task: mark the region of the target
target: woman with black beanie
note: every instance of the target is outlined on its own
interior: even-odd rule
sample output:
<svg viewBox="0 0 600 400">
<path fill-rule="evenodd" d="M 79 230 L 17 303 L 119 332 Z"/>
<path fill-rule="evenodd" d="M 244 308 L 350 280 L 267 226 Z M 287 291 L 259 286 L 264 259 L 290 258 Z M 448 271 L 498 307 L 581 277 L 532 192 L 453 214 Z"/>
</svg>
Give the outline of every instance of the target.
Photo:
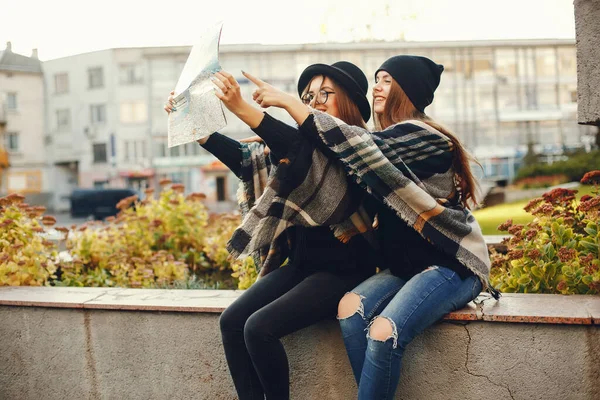
<svg viewBox="0 0 600 400">
<path fill-rule="evenodd" d="M 300 104 L 285 108 L 300 126 L 300 131 L 343 163 L 348 174 L 370 194 L 371 206 L 377 213 L 377 234 L 382 251 L 381 272 L 371 277 L 344 296 L 339 305 L 338 314 L 344 341 L 358 387 L 358 399 L 392 399 L 398 385 L 403 354 L 406 347 L 415 336 L 450 312 L 462 308 L 485 288 L 497 299 L 500 295 L 489 283 L 490 260 L 481 229 L 468 209 L 475 203 L 476 183 L 470 169 L 470 157 L 456 136 L 426 115 L 425 108 L 432 102 L 444 68 L 425 57 L 401 55 L 387 59 L 376 72 L 373 93 L 373 104 L 376 132 L 370 132 L 363 128 L 350 126 L 335 118 Z M 264 100 L 275 96 L 260 88 L 257 98 L 262 106 L 277 105 Z"/>
<path fill-rule="evenodd" d="M 308 227 L 294 226 L 285 230 L 282 239 L 287 264 L 280 267 L 278 263 L 272 272 L 266 267 L 261 269 L 258 280 L 228 307 L 220 316 L 220 326 L 226 358 L 239 399 L 270 399 L 283 400 L 289 398 L 289 370 L 287 357 L 280 338 L 335 315 L 339 300 L 350 290 L 375 272 L 376 255 L 371 245 L 360 234 L 345 242 L 340 241 L 329 226 Z M 298 80 L 299 103 L 313 107 L 353 125 L 365 127 L 371 112 L 367 98 L 368 82 L 363 72 L 352 63 L 341 61 L 331 65 L 317 64 L 307 67 Z M 289 162 L 291 152 L 296 152 L 300 146 L 309 143 L 298 133 L 298 129 L 290 126 L 257 109 L 242 98 L 239 84 L 231 74 L 220 70 L 213 80 L 218 89 L 216 94 L 231 111 L 251 128 L 270 147 L 270 159 L 275 164 Z M 263 154 L 264 144 L 243 144 L 217 132 L 197 142 L 228 166 L 240 179 L 244 180 L 244 165 L 251 164 L 245 157 L 251 146 L 263 146 L 255 154 Z M 172 92 L 164 109 L 169 113 L 173 109 Z M 344 177 L 343 168 L 339 164 L 340 176 Z M 361 192 L 357 185 L 353 185 L 356 192 Z M 245 177 L 251 182 L 255 177 Z"/>
</svg>

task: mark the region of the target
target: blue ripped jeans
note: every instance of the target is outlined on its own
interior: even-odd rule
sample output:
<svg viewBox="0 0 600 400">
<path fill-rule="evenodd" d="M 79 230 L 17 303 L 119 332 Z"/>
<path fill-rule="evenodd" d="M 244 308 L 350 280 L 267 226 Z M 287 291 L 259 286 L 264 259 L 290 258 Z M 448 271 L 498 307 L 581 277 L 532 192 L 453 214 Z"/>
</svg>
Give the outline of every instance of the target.
<svg viewBox="0 0 600 400">
<path fill-rule="evenodd" d="M 358 400 L 393 399 L 399 381 L 402 357 L 408 343 L 421 332 L 439 320 L 448 313 L 464 307 L 467 303 L 476 298 L 482 289 L 481 281 L 474 276 L 463 279 L 451 269 L 435 266 L 429 268 L 406 281 L 391 274 L 389 270 L 382 271 L 363 282 L 352 291 L 361 297 L 361 306 L 355 314 L 339 320 L 343 335 L 344 342 L 355 378 L 359 387 Z M 392 335 L 384 341 L 374 340 L 365 332 L 376 317 L 383 317 L 392 324 Z"/>
</svg>

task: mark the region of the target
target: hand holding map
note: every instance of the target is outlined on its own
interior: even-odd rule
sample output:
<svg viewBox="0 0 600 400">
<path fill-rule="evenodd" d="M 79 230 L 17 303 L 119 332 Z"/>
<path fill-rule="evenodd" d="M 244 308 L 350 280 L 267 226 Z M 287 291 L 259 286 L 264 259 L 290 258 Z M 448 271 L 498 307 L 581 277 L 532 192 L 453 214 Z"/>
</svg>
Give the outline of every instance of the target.
<svg viewBox="0 0 600 400">
<path fill-rule="evenodd" d="M 219 42 L 223 23 L 220 22 L 204 31 L 198 43 L 194 45 L 177 83 L 175 90 L 173 104 L 174 110 L 169 113 L 168 126 L 168 148 L 192 142 L 207 136 L 227 125 L 221 103 L 214 93 L 215 87 L 210 78 L 213 74 L 221 70 L 218 57 Z"/>
</svg>

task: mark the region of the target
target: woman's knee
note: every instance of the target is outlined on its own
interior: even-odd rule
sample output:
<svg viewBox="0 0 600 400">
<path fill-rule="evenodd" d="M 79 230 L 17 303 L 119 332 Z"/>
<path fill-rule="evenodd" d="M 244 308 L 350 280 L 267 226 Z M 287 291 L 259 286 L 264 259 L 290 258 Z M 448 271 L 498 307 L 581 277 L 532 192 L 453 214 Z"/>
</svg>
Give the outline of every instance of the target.
<svg viewBox="0 0 600 400">
<path fill-rule="evenodd" d="M 221 332 L 236 331 L 243 331 L 246 319 L 241 316 L 237 314 L 233 308 L 229 307 L 223 311 L 219 319 L 219 324 Z"/>
<path fill-rule="evenodd" d="M 397 335 L 395 327 L 395 323 L 391 320 L 385 317 L 380 316 L 375 319 L 371 325 L 369 329 L 369 337 L 374 340 L 379 341 L 385 341 L 391 338 L 397 340 Z"/>
<path fill-rule="evenodd" d="M 244 339 L 247 343 L 255 341 L 263 341 L 271 335 L 268 322 L 261 318 L 261 313 L 257 312 L 250 316 L 247 320 L 244 326 Z"/>
<path fill-rule="evenodd" d="M 338 319 L 343 319 L 348 318 L 352 316 L 357 313 L 364 317 L 364 309 L 361 296 L 355 293 L 346 293 L 340 301 L 338 305 Z"/>
</svg>

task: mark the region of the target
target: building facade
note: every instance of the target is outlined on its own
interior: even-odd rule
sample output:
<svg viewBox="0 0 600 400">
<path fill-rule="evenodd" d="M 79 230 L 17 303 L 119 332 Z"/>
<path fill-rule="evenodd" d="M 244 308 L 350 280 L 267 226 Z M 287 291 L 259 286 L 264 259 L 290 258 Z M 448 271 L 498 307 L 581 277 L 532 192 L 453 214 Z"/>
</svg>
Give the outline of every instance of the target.
<svg viewBox="0 0 600 400">
<path fill-rule="evenodd" d="M 33 50 L 32 55 L 28 57 L 13 52 L 11 43 L 7 42 L 6 49 L 0 52 L 0 126 L 0 145 L 4 150 L 0 150 L 0 193 L 19 192 L 27 196 L 27 201 L 40 204 L 48 204 L 51 194 L 51 166 L 47 163 L 46 154 L 44 112 L 44 82 L 42 68 L 42 64 L 37 56 L 37 51 Z"/>
<path fill-rule="evenodd" d="M 511 180 L 528 143 L 534 144 L 538 152 L 551 154 L 586 143 L 591 128 L 577 125 L 576 49 L 574 40 L 519 40 L 513 41 L 458 42 L 405 42 L 287 45 L 225 45 L 220 47 L 220 61 L 223 68 L 233 74 L 240 83 L 244 97 L 250 99 L 253 85 L 240 74 L 243 69 L 290 93 L 296 94 L 296 82 L 303 69 L 312 63 L 331 63 L 341 60 L 353 61 L 365 71 L 372 88 L 374 72 L 385 59 L 395 54 L 411 54 L 427 56 L 446 67 L 435 100 L 427 111 L 430 116 L 452 129 L 482 162 L 487 175 Z M 68 57 L 44 62 L 44 75 L 47 89 L 46 112 L 48 124 L 49 157 L 54 168 L 55 200 L 59 209 L 67 206 L 64 200 L 73 187 L 124 186 L 142 189 L 165 177 L 184 183 L 189 191 L 204 191 L 213 205 L 234 200 L 236 180 L 222 168 L 208 167 L 215 159 L 195 143 L 167 149 L 167 116 L 163 109 L 167 97 L 174 87 L 186 61 L 191 47 L 174 47 L 113 49 Z M 225 110 L 228 125 L 221 132 L 235 138 L 242 138 L 253 134 L 243 123 Z M 268 110 L 277 117 L 291 123 L 289 116 L 279 110 Z"/>
</svg>

